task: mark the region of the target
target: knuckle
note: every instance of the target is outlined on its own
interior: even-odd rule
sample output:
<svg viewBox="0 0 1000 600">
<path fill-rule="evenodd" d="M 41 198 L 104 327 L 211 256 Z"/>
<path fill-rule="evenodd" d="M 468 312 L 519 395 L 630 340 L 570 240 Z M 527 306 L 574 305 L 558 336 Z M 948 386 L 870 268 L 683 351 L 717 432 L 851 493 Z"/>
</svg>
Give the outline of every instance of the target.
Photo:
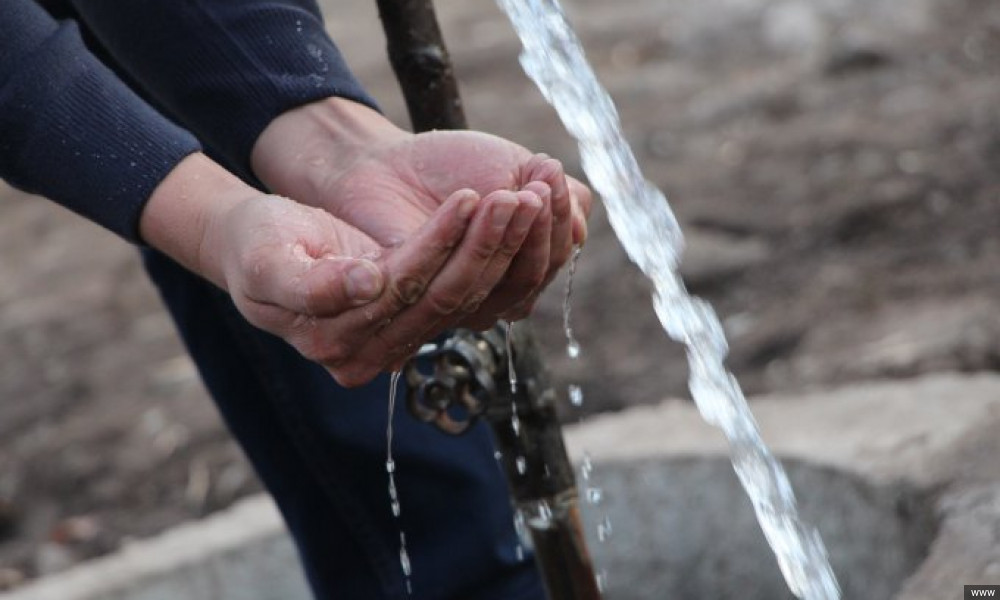
<svg viewBox="0 0 1000 600">
<path fill-rule="evenodd" d="M 295 284 L 297 288 L 296 293 L 301 308 L 307 316 L 316 314 L 316 307 L 321 303 L 321 291 L 315 286 L 314 282 L 307 278 L 300 278 Z"/>
<path fill-rule="evenodd" d="M 427 284 L 422 278 L 415 276 L 407 275 L 395 279 L 390 286 L 390 292 L 392 296 L 399 304 L 406 305 L 411 305 L 417 302 L 423 294 L 426 288 Z"/>
<path fill-rule="evenodd" d="M 476 312 L 487 298 L 489 295 L 489 291 L 480 291 L 474 293 L 469 297 L 461 308 L 462 312 L 469 314 Z"/>
<path fill-rule="evenodd" d="M 455 293 L 433 292 L 427 295 L 426 299 L 433 311 L 440 315 L 449 315 L 459 310 L 463 305 L 463 298 Z"/>
<path fill-rule="evenodd" d="M 487 262 L 492 258 L 497 248 L 487 243 L 475 243 L 470 249 L 472 256 L 477 262 Z"/>
<path fill-rule="evenodd" d="M 515 321 L 524 319 L 530 316 L 534 308 L 535 299 L 531 298 L 515 305 L 503 314 L 504 318 L 511 321 Z"/>
<path fill-rule="evenodd" d="M 532 290 L 537 288 L 542 285 L 545 280 L 546 274 L 546 269 L 542 266 L 534 266 L 530 270 L 526 270 L 519 279 L 519 282 L 524 289 Z"/>
<path fill-rule="evenodd" d="M 500 259 L 505 262 L 509 262 L 516 256 L 522 245 L 522 240 L 512 240 L 506 242 L 497 249 L 497 254 Z"/>
</svg>

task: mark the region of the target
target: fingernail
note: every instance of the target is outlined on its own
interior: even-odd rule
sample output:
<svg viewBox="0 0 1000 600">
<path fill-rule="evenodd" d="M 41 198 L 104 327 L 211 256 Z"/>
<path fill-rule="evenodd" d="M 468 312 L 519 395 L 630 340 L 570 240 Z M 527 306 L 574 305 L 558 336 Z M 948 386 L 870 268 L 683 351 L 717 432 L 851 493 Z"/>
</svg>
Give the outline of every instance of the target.
<svg viewBox="0 0 1000 600">
<path fill-rule="evenodd" d="M 505 227 L 509 222 L 517 206 L 517 202 L 504 201 L 493 204 L 491 215 L 493 225 L 497 227 Z"/>
<path fill-rule="evenodd" d="M 473 192 L 469 192 L 463 196 L 463 198 L 459 201 L 459 205 L 457 211 L 459 218 L 468 220 L 475 211 L 479 203 L 479 196 Z"/>
<path fill-rule="evenodd" d="M 366 261 L 360 261 L 348 271 L 345 283 L 346 292 L 349 299 L 358 304 L 366 303 L 375 299 L 380 295 L 382 288 L 382 278 L 381 273 L 373 263 Z"/>
</svg>

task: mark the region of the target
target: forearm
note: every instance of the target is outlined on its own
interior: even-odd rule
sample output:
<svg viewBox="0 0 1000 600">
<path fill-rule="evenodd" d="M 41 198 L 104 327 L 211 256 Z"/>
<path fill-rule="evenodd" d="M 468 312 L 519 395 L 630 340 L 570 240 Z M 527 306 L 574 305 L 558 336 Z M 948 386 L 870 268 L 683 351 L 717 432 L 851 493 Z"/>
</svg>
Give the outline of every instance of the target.
<svg viewBox="0 0 1000 600">
<path fill-rule="evenodd" d="M 378 146 L 394 142 L 411 134 L 400 129 L 379 113 L 367 106 L 348 99 L 331 97 L 288 111 L 271 121 L 258 138 L 252 148 L 251 163 L 254 174 L 270 189 L 309 204 L 319 205 L 323 197 L 329 193 L 327 184 L 346 170 L 352 168 L 360 157 L 370 155 Z"/>
<path fill-rule="evenodd" d="M 138 220 L 144 204 L 154 188 L 181 159 L 200 148 L 196 139 L 154 111 L 86 50 L 74 25 L 57 23 L 30 0 L 5 0 L 0 3 L 0 113 L 0 176 L 16 187 L 45 196 L 129 239 L 138 242 Z"/>
<path fill-rule="evenodd" d="M 220 261 L 221 252 L 212 232 L 218 230 L 226 214 L 239 203 L 261 195 L 258 191 L 247 185 L 203 154 L 197 153 L 189 156 L 179 163 L 156 188 L 143 210 L 140 221 L 140 232 L 143 240 L 193 272 L 200 275 L 223 289 L 227 288 Z"/>
<path fill-rule="evenodd" d="M 84 23 L 128 75 L 169 114 L 199 136 L 215 157 L 220 157 L 227 168 L 246 178 L 252 175 L 249 165 L 251 148 L 263 129 L 277 116 L 296 107 L 326 97 L 339 96 L 374 105 L 348 69 L 334 43 L 330 40 L 314 0 L 241 0 L 237 2 L 218 0 L 147 0 L 123 2 L 108 0 L 71 0 Z"/>
</svg>

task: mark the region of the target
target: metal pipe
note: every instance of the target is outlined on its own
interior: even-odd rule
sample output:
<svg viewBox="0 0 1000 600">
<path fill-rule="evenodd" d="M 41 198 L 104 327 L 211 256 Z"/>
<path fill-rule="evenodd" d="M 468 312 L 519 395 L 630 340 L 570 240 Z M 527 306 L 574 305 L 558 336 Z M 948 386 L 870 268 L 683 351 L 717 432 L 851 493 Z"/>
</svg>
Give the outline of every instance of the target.
<svg viewBox="0 0 1000 600">
<path fill-rule="evenodd" d="M 457 331 L 441 345 L 428 345 L 421 349 L 417 359 L 432 361 L 433 373 L 420 369 L 416 361 L 411 361 L 404 370 L 408 385 L 407 406 L 412 416 L 436 426 L 447 434 L 459 435 L 484 418 L 492 428 L 515 508 L 519 511 L 530 534 L 537 562 L 550 600 L 598 600 L 602 597 L 584 537 L 574 472 L 566 451 L 556 412 L 556 395 L 550 384 L 529 328 L 521 323 L 513 328 L 512 346 L 517 380 L 515 388 L 511 389 L 504 327 L 498 326 L 487 332 Z"/>
<path fill-rule="evenodd" d="M 460 434 L 482 415 L 492 427 L 516 509 L 523 514 L 534 545 L 536 559 L 550 600 L 600 600 L 601 594 L 584 537 L 573 467 L 566 452 L 555 408 L 556 397 L 528 326 L 520 322 L 513 327 L 513 356 L 518 382 L 515 391 L 509 386 L 508 356 L 501 326 L 483 334 L 459 329 L 445 344 L 426 353 L 437 357 L 434 376 L 423 375 L 411 360 L 405 371 L 410 390 L 408 404 L 411 413 L 451 434 Z M 407 104 L 414 131 L 419 132 L 435 129 L 465 129 L 467 124 L 450 60 L 435 15 L 432 0 L 378 0 L 379 13 L 386 33 L 389 57 Z M 464 420 L 453 416 L 456 407 L 467 416 Z"/>
<path fill-rule="evenodd" d="M 378 0 L 377 5 L 386 36 L 388 55 L 405 99 L 414 131 L 421 132 L 436 129 L 464 129 L 468 127 L 449 55 L 442 36 L 431 0 Z"/>
<path fill-rule="evenodd" d="M 502 455 L 502 461 L 516 507 L 521 511 L 532 538 L 537 562 L 551 600 L 600 600 L 601 594 L 584 536 L 574 471 L 567 454 L 556 412 L 557 396 L 550 384 L 548 375 L 529 327 L 518 323 L 513 330 L 513 347 L 518 383 L 513 393 L 507 383 L 508 371 L 504 367 L 499 374 L 499 396 L 494 406 L 486 414 Z"/>
</svg>

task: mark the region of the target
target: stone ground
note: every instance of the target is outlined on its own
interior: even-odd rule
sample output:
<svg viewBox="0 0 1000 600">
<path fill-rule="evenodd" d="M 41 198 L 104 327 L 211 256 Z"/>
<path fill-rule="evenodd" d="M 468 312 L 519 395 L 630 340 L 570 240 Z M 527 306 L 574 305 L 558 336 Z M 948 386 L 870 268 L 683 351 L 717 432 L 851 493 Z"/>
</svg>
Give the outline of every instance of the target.
<svg viewBox="0 0 1000 600">
<path fill-rule="evenodd" d="M 716 304 L 732 341 L 732 367 L 749 392 L 793 395 L 806 389 L 945 371 L 996 371 L 1000 366 L 1000 242 L 994 234 L 1000 224 L 1000 8 L 990 0 L 786 0 L 574 1 L 566 3 L 603 81 L 618 102 L 626 130 L 649 177 L 668 193 L 691 241 L 685 267 L 689 288 Z M 109 235 L 42 200 L 3 189 L 0 223 L 0 589 L 223 507 L 260 487 L 221 426 L 131 249 Z M 534 321 L 559 381 L 581 383 L 586 397 L 584 411 L 566 411 L 566 419 L 684 395 L 685 369 L 681 354 L 657 332 L 646 285 L 623 257 L 598 209 L 575 284 L 574 325 L 585 350 L 581 361 L 570 362 L 562 352 L 560 283 L 544 300 Z M 516 64 L 517 44 L 492 2 L 438 1 L 472 124 L 559 157 L 578 172 L 572 143 Z M 329 26 L 360 76 L 399 123 L 406 121 L 384 55 L 371 2 L 341 0 Z"/>
</svg>

